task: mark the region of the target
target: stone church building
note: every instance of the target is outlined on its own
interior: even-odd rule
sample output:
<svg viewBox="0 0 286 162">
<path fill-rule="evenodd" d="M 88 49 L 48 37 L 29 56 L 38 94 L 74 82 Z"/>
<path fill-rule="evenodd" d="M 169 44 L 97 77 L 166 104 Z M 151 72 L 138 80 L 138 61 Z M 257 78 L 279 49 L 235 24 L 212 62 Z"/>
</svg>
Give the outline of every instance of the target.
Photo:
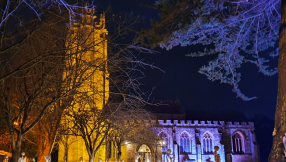
<svg viewBox="0 0 286 162">
<path fill-rule="evenodd" d="M 219 150 L 216 152 L 219 154 L 221 162 L 260 162 L 259 151 L 254 131 L 254 123 L 250 122 L 236 122 L 214 121 L 185 120 L 185 114 L 178 100 L 174 102 L 169 102 L 169 106 L 160 106 L 156 108 L 153 107 L 153 113 L 155 111 L 159 119 L 165 119 L 163 120 L 158 120 L 158 135 L 163 140 L 159 146 L 161 148 L 156 148 L 147 142 L 143 144 L 127 144 L 126 149 L 127 161 L 132 162 L 135 160 L 136 152 L 137 152 L 145 157 L 150 154 L 153 160 L 155 159 L 162 162 L 167 162 L 167 150 L 171 149 L 171 157 L 173 162 L 182 162 L 186 161 L 203 162 L 215 162 L 214 155 L 214 146 L 218 146 Z M 168 117 L 174 120 L 166 120 Z M 176 120 L 173 118 L 179 118 L 182 120 Z M 174 114 L 170 114 L 171 111 Z M 156 158 L 154 154 L 158 156 Z"/>
<path fill-rule="evenodd" d="M 120 159 L 126 162 L 183 162 L 187 161 L 202 162 L 208 162 L 215 161 L 214 156 L 214 147 L 219 146 L 218 154 L 221 162 L 259 162 L 259 152 L 254 131 L 254 124 L 251 122 L 236 122 L 218 121 L 198 120 L 195 118 L 191 120 L 186 120 L 186 115 L 184 110 L 178 101 L 174 101 L 157 107 L 147 107 L 150 111 L 157 115 L 157 128 L 158 132 L 157 136 L 161 137 L 160 145 L 155 145 L 147 140 L 141 143 L 132 143 L 132 141 L 126 141 L 121 147 L 122 154 Z M 92 31 L 92 37 L 86 42 L 94 42 L 97 53 L 87 53 L 87 60 L 93 58 L 93 59 L 100 58 L 104 61 L 107 59 L 107 44 L 105 38 L 108 32 L 105 28 L 105 19 L 104 14 L 100 16 L 97 22 L 94 10 L 87 10 L 82 17 L 87 23 L 74 23 L 72 36 L 76 37 L 77 31 L 86 27 L 88 31 Z M 74 137 L 74 141 L 72 141 L 67 149 L 61 144 L 59 145 L 58 160 L 60 162 L 68 161 L 69 162 L 88 161 L 88 155 L 83 140 L 78 137 Z M 105 141 L 100 147 L 95 156 L 94 162 L 117 161 L 117 148 Z M 109 88 L 108 71 L 99 71 L 88 81 L 97 83 L 98 89 L 103 92 L 108 92 Z M 104 93 L 103 95 L 89 94 L 94 96 L 97 100 L 96 106 L 104 107 L 109 97 L 109 93 Z M 82 89 L 92 89 L 92 85 L 87 84 L 83 84 Z M 74 46 L 74 44 L 69 45 Z"/>
</svg>

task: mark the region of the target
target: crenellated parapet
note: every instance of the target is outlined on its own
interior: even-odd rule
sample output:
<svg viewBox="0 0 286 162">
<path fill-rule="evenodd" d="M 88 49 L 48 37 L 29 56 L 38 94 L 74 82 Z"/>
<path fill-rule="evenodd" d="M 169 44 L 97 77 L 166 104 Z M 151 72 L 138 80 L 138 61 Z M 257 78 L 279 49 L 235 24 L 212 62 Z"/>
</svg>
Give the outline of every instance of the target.
<svg viewBox="0 0 286 162">
<path fill-rule="evenodd" d="M 75 13 L 77 12 L 81 12 L 77 14 L 75 14 L 72 17 L 71 25 L 71 29 L 77 29 L 84 26 L 86 27 L 90 27 L 96 30 L 101 30 L 102 33 L 105 33 L 106 36 L 108 33 L 107 29 L 105 29 L 105 22 L 106 24 L 105 17 L 105 13 L 102 14 L 101 13 L 99 19 L 96 15 L 96 10 L 94 6 L 90 7 L 86 5 L 86 6 L 81 8 L 80 11 L 75 10 Z"/>
<path fill-rule="evenodd" d="M 205 126 L 216 127 L 220 126 L 229 127 L 247 127 L 252 128 L 254 127 L 254 123 L 252 122 L 236 122 L 226 121 L 228 122 L 222 121 L 208 121 L 190 120 L 158 120 L 158 124 L 164 126 L 181 126 L 192 127 Z"/>
</svg>

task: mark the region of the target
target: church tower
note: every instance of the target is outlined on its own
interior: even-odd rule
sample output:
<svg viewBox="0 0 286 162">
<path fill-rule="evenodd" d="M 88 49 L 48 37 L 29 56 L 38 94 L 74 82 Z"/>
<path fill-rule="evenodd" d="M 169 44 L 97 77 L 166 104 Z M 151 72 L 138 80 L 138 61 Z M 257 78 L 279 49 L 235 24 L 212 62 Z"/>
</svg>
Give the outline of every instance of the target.
<svg viewBox="0 0 286 162">
<path fill-rule="evenodd" d="M 83 85 L 79 86 L 81 90 L 82 88 L 82 92 L 88 92 L 89 96 L 92 96 L 98 108 L 101 110 L 106 103 L 109 97 L 108 90 L 109 92 L 109 82 L 108 80 L 109 74 L 107 70 L 107 42 L 106 37 L 108 33 L 107 29 L 105 27 L 105 13 L 101 14 L 99 20 L 97 20 L 97 16 L 95 14 L 95 9 L 82 9 L 81 14 L 77 20 L 71 24 L 69 40 L 68 39 L 67 45 L 69 48 L 69 54 L 76 55 L 75 57 L 82 62 L 86 62 L 83 64 L 79 63 L 80 69 L 75 69 L 80 72 L 75 74 L 81 75 L 83 70 L 86 70 L 83 77 L 80 77 L 80 79 L 85 78 Z M 73 65 L 78 63 L 71 60 Z"/>
<path fill-rule="evenodd" d="M 77 89 L 77 94 L 73 99 L 72 103 L 76 109 L 79 109 L 83 106 L 81 98 L 83 96 L 93 101 L 93 105 L 87 104 L 83 107 L 88 108 L 94 105 L 99 110 L 101 110 L 107 102 L 109 97 L 109 79 L 108 81 L 109 74 L 107 68 L 107 42 L 106 37 L 109 33 L 105 27 L 105 14 L 100 14 L 99 20 L 95 14 L 95 8 L 89 9 L 87 7 L 82 9 L 82 11 L 78 12 L 79 16 L 74 17 L 74 21 L 70 22 L 70 29 L 66 45 L 68 50 L 67 54 L 68 58 L 66 64 L 68 70 L 64 74 L 63 79 L 67 76 L 74 76 L 75 83 L 82 83 Z M 77 162 L 81 159 L 87 162 L 89 158 L 84 141 L 81 137 L 73 136 L 66 136 L 66 141 L 59 144 L 58 162 L 62 162 L 66 161 L 73 162 Z M 105 161 L 105 145 L 103 144 L 97 152 L 93 161 L 99 161 L 99 159 Z M 69 83 L 69 86 L 76 86 L 70 83 Z"/>
</svg>

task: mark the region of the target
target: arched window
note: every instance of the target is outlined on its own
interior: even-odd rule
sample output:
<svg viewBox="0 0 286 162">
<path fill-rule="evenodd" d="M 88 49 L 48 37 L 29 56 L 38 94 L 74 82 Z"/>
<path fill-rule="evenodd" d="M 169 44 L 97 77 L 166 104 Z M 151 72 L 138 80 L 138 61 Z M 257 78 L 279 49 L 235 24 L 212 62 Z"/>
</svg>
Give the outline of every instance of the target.
<svg viewBox="0 0 286 162">
<path fill-rule="evenodd" d="M 150 162 L 150 159 L 148 158 L 152 157 L 151 155 L 151 151 L 150 147 L 146 146 L 148 145 L 142 144 L 139 148 L 138 152 L 140 156 L 138 160 L 138 162 L 148 162 L 148 161 Z"/>
<path fill-rule="evenodd" d="M 236 153 L 244 153 L 244 139 L 243 135 L 239 132 L 237 132 L 233 134 L 232 138 L 233 152 Z"/>
<path fill-rule="evenodd" d="M 147 153 L 147 152 L 151 153 L 151 149 L 146 145 L 144 144 L 140 146 L 138 152 L 141 153 L 139 152 L 143 153 Z"/>
<path fill-rule="evenodd" d="M 159 136 L 162 138 L 162 152 L 167 152 L 167 150 L 169 142 L 167 141 L 169 141 L 168 138 L 167 134 L 163 132 L 161 132 Z"/>
<path fill-rule="evenodd" d="M 183 132 L 180 137 L 180 150 L 181 154 L 183 152 L 190 152 L 190 139 L 187 133 L 185 132 Z"/>
<path fill-rule="evenodd" d="M 213 151 L 213 145 L 212 147 L 213 143 L 212 144 L 213 140 L 212 137 L 209 133 L 205 133 L 203 136 L 203 149 L 204 153 L 212 153 Z"/>
</svg>

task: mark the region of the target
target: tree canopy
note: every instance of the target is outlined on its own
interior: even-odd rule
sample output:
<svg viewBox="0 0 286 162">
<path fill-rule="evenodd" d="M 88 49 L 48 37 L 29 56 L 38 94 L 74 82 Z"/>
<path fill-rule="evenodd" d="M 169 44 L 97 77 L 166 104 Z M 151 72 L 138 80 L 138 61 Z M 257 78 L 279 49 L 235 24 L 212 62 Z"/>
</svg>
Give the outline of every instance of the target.
<svg viewBox="0 0 286 162">
<path fill-rule="evenodd" d="M 280 0 L 242 0 L 238 1 L 220 0 L 185 1 L 181 0 L 159 0 L 152 7 L 160 10 L 158 21 L 151 20 L 152 29 L 144 29 L 139 32 L 139 36 L 135 40 L 154 47 L 159 46 L 168 50 L 178 45 L 185 46 L 200 44 L 205 45 L 205 50 L 190 54 L 187 56 L 196 57 L 215 54 L 218 56 L 198 71 L 207 76 L 208 79 L 214 81 L 218 80 L 222 83 L 226 83 L 233 86 L 233 91 L 242 99 L 248 101 L 256 97 L 248 97 L 241 92 L 238 84 L 241 79 L 241 73 L 237 70 L 245 63 L 251 63 L 256 65 L 259 71 L 265 75 L 271 76 L 277 73 L 277 68 L 269 69 L 267 57 L 274 57 L 278 56 L 278 50 L 277 43 L 279 35 L 279 28 L 281 16 L 280 11 Z M 273 51 L 265 55 L 265 51 L 269 49 Z"/>
</svg>

